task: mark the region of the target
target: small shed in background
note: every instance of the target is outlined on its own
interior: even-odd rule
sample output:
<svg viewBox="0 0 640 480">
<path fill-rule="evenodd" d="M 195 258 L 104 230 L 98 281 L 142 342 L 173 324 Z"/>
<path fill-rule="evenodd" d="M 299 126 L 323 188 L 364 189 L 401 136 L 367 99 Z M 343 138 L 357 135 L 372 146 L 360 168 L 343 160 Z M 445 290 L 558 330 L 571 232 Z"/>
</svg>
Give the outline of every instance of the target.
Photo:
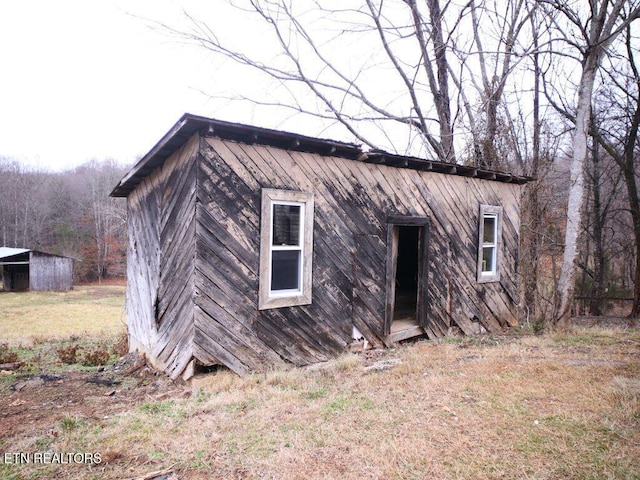
<svg viewBox="0 0 640 480">
<path fill-rule="evenodd" d="M 2 279 L 2 290 L 7 291 L 24 291 L 28 290 L 39 291 L 66 291 L 71 289 L 73 285 L 73 258 L 55 255 L 39 251 L 22 248 L 16 248 L 0 247 L 0 275 Z"/>
</svg>

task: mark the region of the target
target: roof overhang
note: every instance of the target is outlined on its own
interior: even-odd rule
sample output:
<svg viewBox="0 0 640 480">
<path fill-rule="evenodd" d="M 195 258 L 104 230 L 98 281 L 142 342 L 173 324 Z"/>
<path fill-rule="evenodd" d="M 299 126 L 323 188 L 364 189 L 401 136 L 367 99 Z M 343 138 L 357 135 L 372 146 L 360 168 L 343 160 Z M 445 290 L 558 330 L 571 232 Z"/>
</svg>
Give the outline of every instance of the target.
<svg viewBox="0 0 640 480">
<path fill-rule="evenodd" d="M 72 257 L 67 257 L 67 256 L 51 254 L 49 253 L 31 249 L 21 248 L 0 247 L 0 261 L 7 258 L 11 258 L 19 256 L 22 258 L 27 254 L 33 253 L 42 256 L 54 257 L 63 258 L 70 258 L 74 260 Z M 1 262 L 5 264 L 8 264 L 8 262 Z M 29 255 L 26 256 L 28 259 Z"/>
<path fill-rule="evenodd" d="M 22 254 L 27 253 L 31 251 L 30 249 L 20 248 L 0 247 L 0 259 L 11 257 Z"/>
<path fill-rule="evenodd" d="M 511 175 L 506 173 L 447 163 L 391 154 L 376 150 L 368 152 L 363 151 L 360 145 L 310 137 L 293 133 L 228 122 L 185 113 L 180 119 L 160 140 L 124 177 L 112 191 L 111 197 L 125 197 L 136 188 L 139 183 L 155 169 L 162 166 L 167 159 L 190 139 L 195 133 L 237 141 L 242 143 L 268 145 L 290 150 L 316 153 L 322 155 L 339 157 L 369 163 L 382 164 L 395 167 L 472 177 L 510 183 L 523 184 L 533 179 L 529 177 Z"/>
</svg>

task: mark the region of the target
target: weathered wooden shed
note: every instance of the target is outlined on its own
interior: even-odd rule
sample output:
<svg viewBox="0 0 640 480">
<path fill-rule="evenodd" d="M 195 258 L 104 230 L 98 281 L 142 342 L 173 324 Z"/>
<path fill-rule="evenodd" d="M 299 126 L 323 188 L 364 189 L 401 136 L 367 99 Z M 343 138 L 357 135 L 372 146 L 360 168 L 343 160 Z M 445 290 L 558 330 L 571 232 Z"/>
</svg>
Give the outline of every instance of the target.
<svg viewBox="0 0 640 480">
<path fill-rule="evenodd" d="M 226 122 L 185 114 L 115 187 L 111 196 L 128 197 L 127 314 L 131 348 L 143 351 L 151 362 L 174 378 L 191 376 L 198 365 L 224 364 L 239 374 L 285 364 L 303 365 L 326 360 L 341 353 L 355 340 L 381 346 L 419 335 L 437 339 L 458 330 L 466 334 L 500 330 L 516 324 L 517 278 L 521 186 L 528 179 L 503 173 L 373 151 L 365 152 L 359 146 Z"/>
<path fill-rule="evenodd" d="M 55 255 L 35 250 L 19 248 L 0 247 L 0 274 L 2 278 L 2 289 L 6 291 L 67 291 L 73 287 L 73 258 Z"/>
</svg>

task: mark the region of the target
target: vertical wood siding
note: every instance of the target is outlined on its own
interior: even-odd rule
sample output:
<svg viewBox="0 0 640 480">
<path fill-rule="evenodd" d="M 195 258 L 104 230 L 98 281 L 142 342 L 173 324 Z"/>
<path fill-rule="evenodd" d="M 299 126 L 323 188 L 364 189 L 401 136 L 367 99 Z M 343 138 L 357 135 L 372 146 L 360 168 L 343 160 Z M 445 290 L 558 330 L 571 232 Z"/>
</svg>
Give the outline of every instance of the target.
<svg viewBox="0 0 640 480">
<path fill-rule="evenodd" d="M 73 259 L 69 258 L 43 254 L 39 252 L 31 252 L 29 263 L 29 289 L 41 291 L 66 291 L 71 289 L 73 285 Z"/>
</svg>

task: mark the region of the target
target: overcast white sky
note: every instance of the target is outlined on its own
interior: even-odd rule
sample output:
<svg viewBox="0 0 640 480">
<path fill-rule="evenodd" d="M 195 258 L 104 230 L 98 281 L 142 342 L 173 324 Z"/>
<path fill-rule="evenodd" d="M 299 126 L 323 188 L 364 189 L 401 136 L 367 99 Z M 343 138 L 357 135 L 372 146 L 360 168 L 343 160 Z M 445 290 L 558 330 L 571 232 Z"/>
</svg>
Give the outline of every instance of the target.
<svg viewBox="0 0 640 480">
<path fill-rule="evenodd" d="M 257 109 L 248 101 L 231 103 L 225 98 L 239 92 L 259 98 L 280 99 L 278 85 L 221 58 L 215 58 L 201 47 L 187 46 L 152 25 L 152 19 L 186 30 L 183 9 L 215 28 L 215 33 L 240 51 L 256 54 L 265 62 L 272 61 L 275 49 L 269 48 L 268 36 L 259 31 L 266 26 L 218 0 L 0 0 L 0 156 L 16 159 L 23 163 L 53 170 L 71 168 L 90 160 L 112 158 L 129 165 L 151 149 L 185 112 L 236 122 L 355 142 L 345 130 L 302 117 L 270 108 Z M 404 114 L 405 102 L 393 103 L 405 89 L 396 77 L 395 85 L 384 77 L 385 69 L 378 69 L 371 48 L 359 40 L 346 59 L 346 70 L 353 63 L 361 81 Z M 412 139 L 402 127 L 395 137 L 389 125 L 385 131 L 401 148 Z M 368 74 L 372 75 L 368 84 L 363 78 Z M 358 51 L 363 59 L 354 59 Z"/>
<path fill-rule="evenodd" d="M 151 29 L 148 24 L 128 13 L 169 22 L 178 21 L 183 6 L 188 8 L 187 1 L 159 0 L 20 0 L 0 1 L 0 156 L 14 158 L 22 162 L 54 170 L 69 168 L 92 159 L 113 158 L 124 163 L 132 163 L 151 148 L 172 125 L 186 112 L 246 123 L 254 123 L 250 105 L 242 110 L 225 108 L 226 103 L 214 100 L 198 91 L 223 92 L 234 83 L 233 67 L 227 64 L 228 72 L 213 63 L 202 49 L 180 45 L 165 34 Z M 244 36 L 251 35 L 241 19 L 229 17 L 228 26 Z M 211 15 L 229 15 L 220 1 L 208 2 Z"/>
</svg>

